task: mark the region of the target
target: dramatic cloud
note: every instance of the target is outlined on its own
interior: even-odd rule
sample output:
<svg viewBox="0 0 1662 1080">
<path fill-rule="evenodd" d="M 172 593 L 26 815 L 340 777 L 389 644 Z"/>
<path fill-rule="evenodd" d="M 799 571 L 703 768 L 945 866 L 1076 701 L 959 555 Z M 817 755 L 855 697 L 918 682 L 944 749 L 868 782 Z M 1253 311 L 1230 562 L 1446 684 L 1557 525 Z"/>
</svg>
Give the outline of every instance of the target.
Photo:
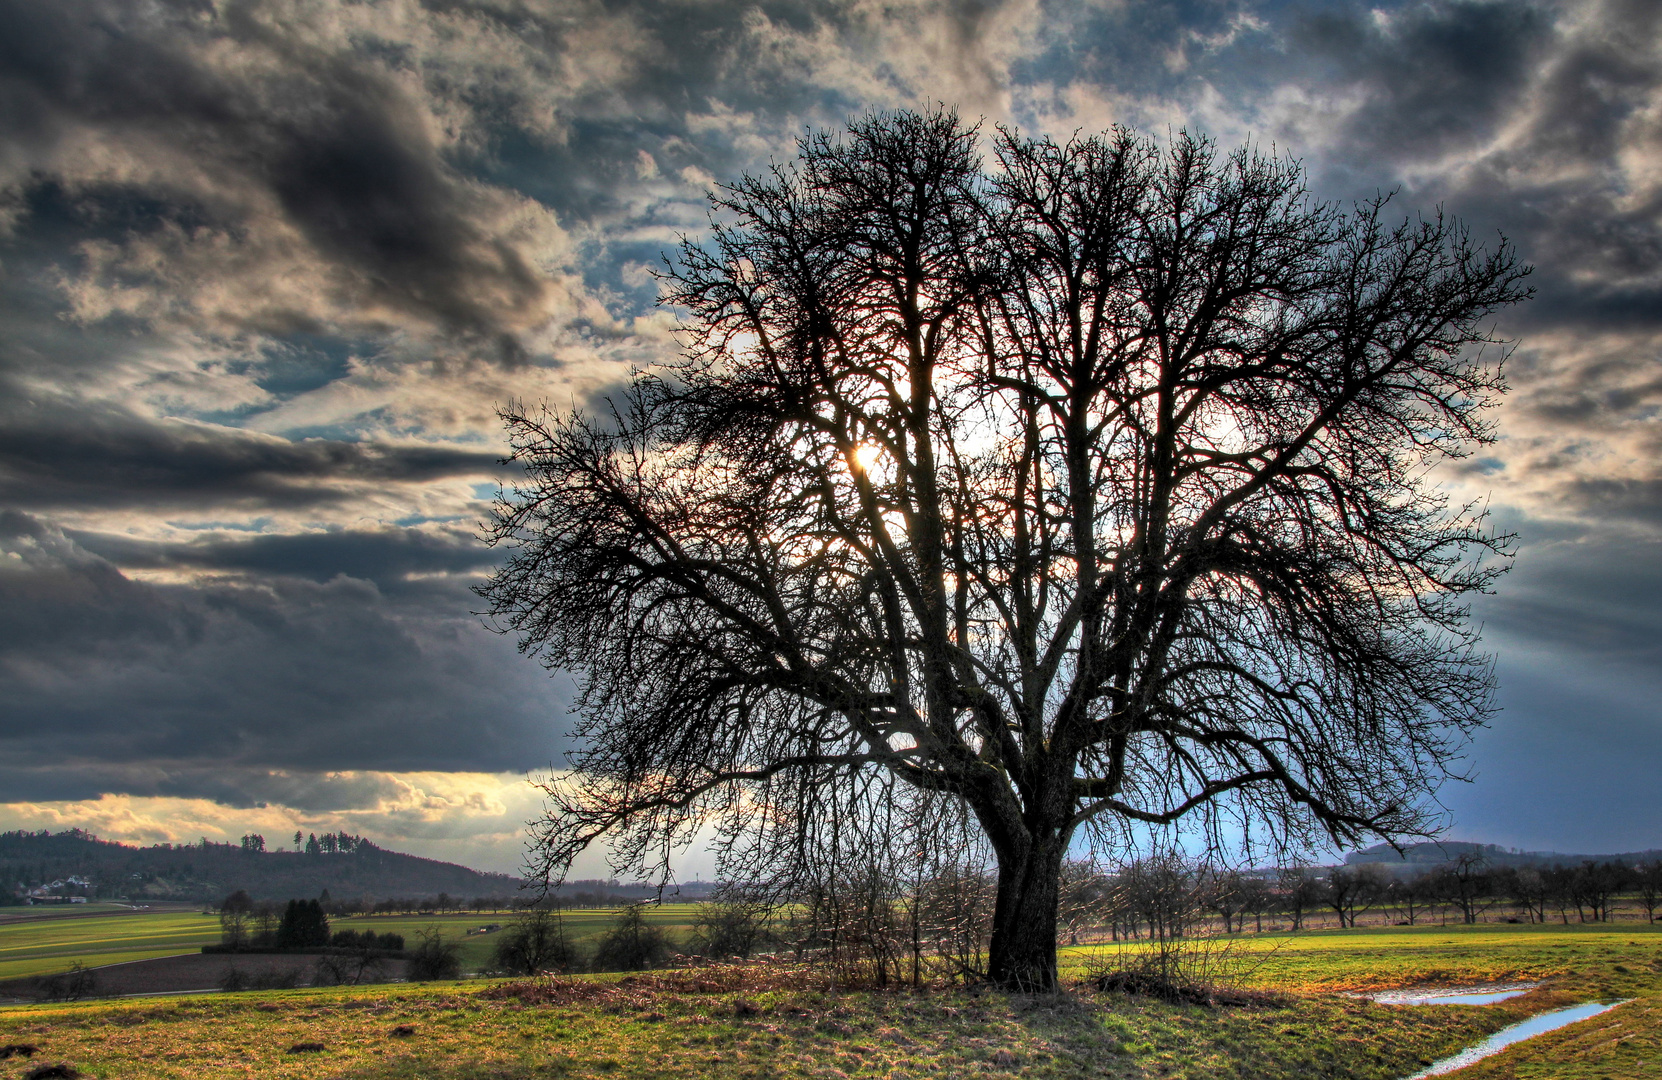
<svg viewBox="0 0 1662 1080">
<path fill-rule="evenodd" d="M 0 673 L 8 688 L 0 712 L 6 792 L 71 789 L 75 798 L 89 797 L 119 773 L 121 792 L 151 794 L 203 794 L 234 802 L 224 768 L 325 772 L 346 769 L 500 771 L 548 766 L 558 758 L 563 686 L 529 663 L 517 662 L 510 644 L 488 633 L 468 613 L 469 595 L 460 582 L 482 561 L 465 534 L 404 532 L 261 538 L 241 542 L 163 545 L 129 554 L 131 562 L 175 569 L 241 570 L 243 576 L 196 575 L 178 584 L 137 581 L 56 530 L 13 511 L 0 518 Z M 339 552 L 332 569 L 319 564 L 333 544 L 358 547 L 356 556 Z M 355 561 L 370 564 L 364 577 L 347 576 Z"/>
<path fill-rule="evenodd" d="M 1064 0 L 622 0 L 261 0 L 0 0 L 0 527 L 0 822 L 80 824 L 140 839 L 233 835 L 248 827 L 341 827 L 503 865 L 531 795 L 517 778 L 560 761 L 569 689 L 478 624 L 469 591 L 495 558 L 472 535 L 503 469 L 495 407 L 512 398 L 583 404 L 676 347 L 650 271 L 682 234 L 701 235 L 708 186 L 789 156 L 804 127 L 839 125 L 858 111 L 945 102 L 970 116 L 1060 135 L 1127 122 L 1161 135 L 1183 125 L 1304 160 L 1316 198 L 1347 200 L 1392 190 L 1401 213 L 1453 212 L 1489 243 L 1503 233 L 1536 268 L 1537 299 L 1500 323 L 1517 341 L 1496 446 L 1441 475 L 1456 499 L 1483 499 L 1520 541 L 1518 569 L 1477 613 L 1489 627 L 1507 712 L 1472 751 L 1476 784 L 1447 792 L 1459 833 L 1529 846 L 1589 846 L 1598 825 L 1653 800 L 1637 768 L 1662 742 L 1653 689 L 1662 575 L 1662 8 L 1644 0 L 1431 0 L 1378 5 Z"/>
<path fill-rule="evenodd" d="M 541 810 L 540 794 L 520 774 L 341 772 L 310 775 L 259 773 L 234 777 L 239 790 L 254 790 L 269 798 L 254 803 L 228 802 L 197 796 L 104 795 L 82 801 L 49 796 L 0 804 L 0 829 L 63 829 L 76 827 L 141 843 L 193 843 L 204 837 L 215 842 L 235 843 L 250 831 L 264 835 L 273 847 L 286 845 L 295 831 L 315 833 L 342 831 L 394 844 L 401 850 L 505 873 L 517 873 L 524 864 L 524 825 Z M 579 874 L 599 875 L 604 861 L 594 857 Z"/>
</svg>

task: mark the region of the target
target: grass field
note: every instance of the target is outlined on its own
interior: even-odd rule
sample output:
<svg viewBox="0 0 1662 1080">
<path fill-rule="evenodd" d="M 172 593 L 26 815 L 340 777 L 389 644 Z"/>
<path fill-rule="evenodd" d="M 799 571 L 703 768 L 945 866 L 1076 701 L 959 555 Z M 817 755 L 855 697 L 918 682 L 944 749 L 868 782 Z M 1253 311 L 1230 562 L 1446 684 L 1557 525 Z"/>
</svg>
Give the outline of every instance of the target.
<svg viewBox="0 0 1662 1080">
<path fill-rule="evenodd" d="M 55 917 L 0 923 L 0 981 L 64 971 L 75 961 L 91 967 L 192 952 L 221 939 L 218 919 L 195 908 L 141 913 L 115 913 L 72 918 Z M 458 943 L 463 971 L 479 971 L 487 965 L 497 939 L 494 934 L 468 934 L 468 930 L 494 923 L 507 926 L 513 917 L 504 914 L 358 916 L 331 920 L 332 928 L 400 933 L 413 947 L 416 933 L 430 926 L 439 927 L 445 940 Z M 616 920 L 617 910 L 578 910 L 565 915 L 567 931 L 574 943 L 591 951 L 595 942 Z M 680 939 L 689 931 L 694 912 L 693 904 L 667 904 L 649 911 L 647 920 L 660 925 Z M 45 908 L 40 910 L 56 914 L 68 908 Z"/>
<path fill-rule="evenodd" d="M 1662 924 L 1610 924 L 1530 925 L 1484 924 L 1472 926 L 1377 928 L 1307 932 L 1299 935 L 1246 935 L 1236 940 L 1253 985 L 1306 992 L 1379 989 L 1403 986 L 1550 980 L 1558 987 L 1592 997 L 1625 997 L 1662 989 L 1657 972 L 1662 964 Z M 1095 956 L 1112 956 L 1114 948 L 1084 947 L 1062 951 L 1062 963 L 1081 977 Z"/>
<path fill-rule="evenodd" d="M 116 913 L 131 913 L 134 909 L 131 904 L 112 902 L 91 902 L 86 904 L 57 904 L 6 906 L 0 908 L 0 925 L 17 921 L 35 921 L 45 918 L 69 917 L 73 918 Z"/>
<path fill-rule="evenodd" d="M 751 975 L 748 983 L 724 989 L 711 974 L 591 977 L 550 984 L 505 984 L 494 980 L 0 1008 L 0 1043 L 36 1044 L 40 1061 L 69 1061 L 91 1078 L 328 1077 L 355 1080 L 565 1077 L 662 1078 L 876 1078 L 990 1075 L 1104 1080 L 1312 1080 L 1344 1077 L 1395 1080 L 1526 1015 L 1592 997 L 1637 999 L 1588 1023 L 1515 1047 L 1457 1079 L 1662 1080 L 1662 934 L 1635 926 L 1479 926 L 1321 932 L 1285 940 L 1247 939 L 1257 958 L 1253 981 L 1284 994 L 1256 1007 L 1210 1009 L 1086 992 L 1032 999 L 965 991 L 837 992 L 793 975 Z M 1545 977 L 1549 986 L 1499 1006 L 1383 1006 L 1322 991 L 1423 983 L 1456 984 Z M 505 985 L 543 988 L 522 996 L 503 995 Z M 394 919 L 343 922 L 393 930 Z M 1085 966 L 1079 951 L 1068 952 L 1073 972 Z M 288 1052 L 299 1044 L 321 1044 L 321 1051 Z"/>
<path fill-rule="evenodd" d="M 35 921 L 0 923 L 0 980 L 59 972 L 78 961 L 90 967 L 195 951 L 220 938 L 218 919 L 192 911 L 170 911 L 143 914 L 114 914 L 82 918 L 52 918 Z"/>
<path fill-rule="evenodd" d="M 505 913 L 455 915 L 374 915 L 331 919 L 331 929 L 373 930 L 377 933 L 393 932 L 405 936 L 407 946 L 414 946 L 416 933 L 430 926 L 440 927 L 445 940 L 456 942 L 462 948 L 459 955 L 464 971 L 479 971 L 488 964 L 497 939 L 495 934 L 467 934 L 468 930 L 495 924 L 505 927 L 510 926 L 513 917 Z M 576 909 L 562 915 L 569 940 L 585 953 L 591 953 L 598 940 L 616 922 L 619 909 Z M 696 909 L 693 903 L 659 905 L 647 909 L 646 920 L 665 929 L 678 942 L 683 941 L 691 928 Z"/>
<path fill-rule="evenodd" d="M 995 994 L 835 993 L 809 989 L 720 992 L 661 990 L 642 978 L 583 1000 L 542 1004 L 486 997 L 478 984 L 287 992 L 0 1011 L 0 1041 L 39 1045 L 40 1060 L 67 1061 L 94 1078 L 350 1077 L 357 1080 L 469 1077 L 514 1080 L 536 1076 L 682 1078 L 962 1076 L 993 1071 L 1056 1078 L 1181 1077 L 1201 1078 L 1350 1076 L 1393 1079 L 1498 1027 L 1505 1018 L 1480 1010 L 1390 1009 L 1336 996 L 1296 1000 L 1284 1007 L 1213 1012 L 1129 1000 L 1015 999 Z M 299 1044 L 321 1044 L 321 1051 L 290 1053 Z"/>
</svg>

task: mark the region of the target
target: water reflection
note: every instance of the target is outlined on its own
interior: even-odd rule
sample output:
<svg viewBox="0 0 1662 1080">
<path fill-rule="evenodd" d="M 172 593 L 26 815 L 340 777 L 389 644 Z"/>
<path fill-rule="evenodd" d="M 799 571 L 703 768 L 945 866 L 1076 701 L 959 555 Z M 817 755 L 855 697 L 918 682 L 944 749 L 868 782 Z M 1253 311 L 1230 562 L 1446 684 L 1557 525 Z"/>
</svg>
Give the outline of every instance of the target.
<svg viewBox="0 0 1662 1080">
<path fill-rule="evenodd" d="M 1484 1041 L 1439 1061 L 1407 1080 L 1419 1080 L 1451 1072 L 1464 1067 L 1514 1044 L 1599 1014 L 1623 1003 L 1619 1002 L 1607 1005 L 1593 1002 L 1541 1014 L 1497 1032 Z"/>
<path fill-rule="evenodd" d="M 1540 983 L 1519 983 L 1506 985 L 1458 987 L 1447 987 L 1434 990 L 1399 990 L 1368 994 L 1368 999 L 1380 1004 L 1399 1005 L 1487 1005 L 1522 995 L 1537 987 Z"/>
</svg>

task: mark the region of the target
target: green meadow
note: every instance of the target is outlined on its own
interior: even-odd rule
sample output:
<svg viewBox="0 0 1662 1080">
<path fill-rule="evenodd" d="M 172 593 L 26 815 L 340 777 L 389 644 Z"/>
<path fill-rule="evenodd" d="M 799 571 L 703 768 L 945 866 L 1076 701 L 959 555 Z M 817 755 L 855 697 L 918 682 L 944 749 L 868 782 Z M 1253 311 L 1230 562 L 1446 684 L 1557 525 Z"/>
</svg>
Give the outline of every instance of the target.
<svg viewBox="0 0 1662 1080">
<path fill-rule="evenodd" d="M 139 914 L 115 914 L 87 917 L 52 917 L 35 920 L 0 922 L 0 980 L 61 972 L 76 961 L 91 967 L 198 951 L 204 945 L 220 940 L 218 918 L 195 911 L 165 911 Z"/>
<path fill-rule="evenodd" d="M 53 917 L 0 923 L 0 981 L 64 971 L 75 961 L 91 967 L 194 952 L 221 939 L 218 918 L 193 910 Z M 359 916 L 331 919 L 331 928 L 400 933 L 412 947 L 417 933 L 429 927 L 438 927 L 445 941 L 456 942 L 464 971 L 478 971 L 488 966 L 497 935 L 468 933 L 492 924 L 507 926 L 513 917 L 504 913 Z M 617 909 L 581 909 L 564 915 L 570 940 L 589 951 L 617 919 Z M 695 910 L 694 904 L 667 904 L 649 910 L 648 921 L 661 925 L 679 941 L 690 931 Z M 41 909 L 53 913 L 69 909 Z"/>
<path fill-rule="evenodd" d="M 1576 924 L 1564 925 L 1521 925 L 1499 924 L 1371 928 L 1241 936 L 1230 941 L 1231 960 L 1250 986 L 1305 992 L 1386 989 L 1405 986 L 1552 980 L 1560 989 L 1584 991 L 1590 996 L 1625 997 L 1650 991 L 1662 964 L 1662 924 Z M 1130 945 L 1065 948 L 1060 957 L 1065 968 L 1077 978 Z"/>
<path fill-rule="evenodd" d="M 1517 1046 L 1455 1077 L 1459 1079 L 1662 1080 L 1662 934 L 1642 924 L 1541 927 L 1496 925 L 1373 929 L 1240 938 L 1240 972 L 1263 994 L 1251 1005 L 1216 1008 L 1174 1005 L 1076 987 L 1063 995 L 1024 997 L 970 989 L 862 990 L 832 987 L 824 974 L 774 965 L 528 981 L 476 980 L 0 1008 L 0 1043 L 36 1046 L 31 1063 L 66 1062 L 94 1078 L 337 1078 L 341 1080 L 513 1080 L 554 1077 L 876 1080 L 903 1077 L 1021 1076 L 1070 1080 L 1317 1080 L 1322 1077 L 1397 1080 L 1528 1015 L 1580 1001 L 1634 999 L 1590 1022 Z M 1518 999 L 1491 1006 L 1382 1006 L 1337 991 L 1539 979 L 1547 985 Z M 457 933 L 495 919 L 375 917 L 339 923 L 400 931 L 436 922 Z M 1076 977 L 1109 960 L 1108 950 L 1067 949 L 1067 971 Z M 610 913 L 595 912 L 573 934 L 603 932 Z M 5 1062 L 0 1077 L 24 1074 L 23 1063 Z M 690 913 L 664 911 L 665 922 Z"/>
<path fill-rule="evenodd" d="M 493 924 L 506 928 L 511 925 L 513 916 L 505 913 L 453 915 L 368 915 L 331 919 L 331 929 L 371 930 L 377 933 L 393 932 L 403 935 L 408 947 L 416 944 L 416 934 L 429 927 L 438 927 L 446 940 L 460 945 L 459 957 L 464 971 L 480 971 L 488 965 L 497 939 L 496 934 L 468 933 Z M 562 913 L 568 939 L 586 953 L 592 953 L 598 941 L 615 923 L 621 909 L 576 909 Z M 697 905 L 690 903 L 656 905 L 647 909 L 646 920 L 663 928 L 677 942 L 683 941 L 691 931 Z"/>
</svg>

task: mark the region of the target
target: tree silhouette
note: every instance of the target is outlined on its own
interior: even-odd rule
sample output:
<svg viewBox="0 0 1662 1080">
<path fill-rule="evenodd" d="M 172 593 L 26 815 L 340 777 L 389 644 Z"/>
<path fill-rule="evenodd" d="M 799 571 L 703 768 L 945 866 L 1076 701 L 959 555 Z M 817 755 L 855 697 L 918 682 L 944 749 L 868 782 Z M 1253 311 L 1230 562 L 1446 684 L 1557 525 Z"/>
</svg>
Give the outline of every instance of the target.
<svg viewBox="0 0 1662 1080">
<path fill-rule="evenodd" d="M 999 860 L 989 973 L 1003 985 L 1053 986 L 1059 869 L 1077 834 L 1109 847 L 1127 826 L 1244 815 L 1286 840 L 1322 831 L 1342 840 L 1425 832 L 1424 796 L 1489 706 L 1492 679 L 1461 598 L 1492 583 L 1505 547 L 1470 508 L 1450 507 L 1425 470 L 1492 437 L 1482 414 L 1503 389 L 1486 316 L 1529 293 L 1506 242 L 1487 252 L 1444 216 L 1389 224 L 1383 197 L 1348 211 L 1310 199 L 1297 164 L 1179 134 L 1165 148 L 1123 130 L 1061 144 L 1001 132 L 980 161 L 979 135 L 948 112 L 878 114 L 802 141 L 799 160 L 719 191 L 708 243 L 687 243 L 665 276 L 666 303 L 685 312 L 685 361 L 639 375 L 596 415 L 512 406 L 502 411 L 524 479 L 500 499 L 486 537 L 511 553 L 481 593 L 497 626 L 546 663 L 584 676 L 572 774 L 548 787 L 553 808 L 535 839 L 540 872 L 555 879 L 588 843 L 610 836 L 620 866 L 658 867 L 705 822 L 722 823 L 728 875 L 788 870 L 794 836 L 874 774 L 967 804 Z"/>
</svg>

